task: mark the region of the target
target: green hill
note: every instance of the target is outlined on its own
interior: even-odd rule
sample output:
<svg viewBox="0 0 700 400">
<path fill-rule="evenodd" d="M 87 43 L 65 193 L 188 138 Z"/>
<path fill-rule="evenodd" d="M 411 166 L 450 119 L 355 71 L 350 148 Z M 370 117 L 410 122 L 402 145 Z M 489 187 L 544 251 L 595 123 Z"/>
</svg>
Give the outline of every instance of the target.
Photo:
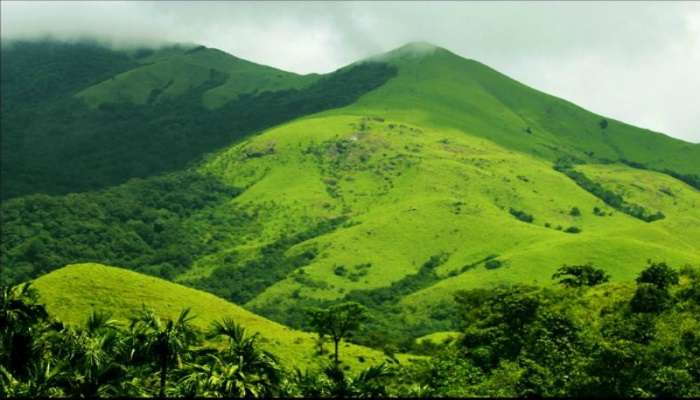
<svg viewBox="0 0 700 400">
<path fill-rule="evenodd" d="M 365 304 L 381 317 L 361 335 L 366 344 L 408 346 L 418 337 L 434 332 L 454 330 L 453 294 L 460 289 L 487 288 L 514 282 L 550 285 L 552 273 L 563 264 L 593 263 L 611 275 L 614 282 L 631 280 L 652 259 L 673 265 L 700 264 L 700 147 L 595 114 L 521 84 L 477 62 L 427 44 L 413 44 L 351 65 L 296 89 L 246 95 L 241 88 L 234 100 L 219 108 L 205 100 L 227 84 L 226 65 L 240 65 L 237 60 L 213 50 L 143 56 L 151 61 L 78 94 L 98 102 L 126 93 L 120 106 L 101 104 L 115 118 L 126 110 L 150 110 L 154 122 L 141 137 L 169 131 L 162 126 L 185 126 L 175 133 L 190 132 L 200 122 L 214 135 L 240 123 L 235 142 L 225 134 L 166 168 L 148 171 L 186 169 L 187 178 L 148 178 L 98 192 L 46 199 L 40 196 L 11 199 L 2 205 L 2 217 L 10 232 L 3 240 L 2 265 L 17 272 L 9 277 L 33 277 L 69 263 L 90 261 L 118 265 L 153 274 L 215 294 L 266 317 L 296 327 L 304 327 L 303 308 L 351 299 Z M 154 142 L 163 158 L 191 145 L 176 134 Z M 195 119 L 169 125 L 156 117 L 171 106 Z M 159 157 L 128 157 L 130 146 L 113 157 L 129 166 Z M 146 91 L 139 91 L 142 84 L 160 93 L 156 100 L 142 104 Z M 213 71 L 208 80 L 193 72 L 208 64 Z M 284 73 L 279 88 L 302 82 Z M 177 94 L 197 82 L 207 82 L 188 95 Z M 272 72 L 261 67 L 260 83 Z M 112 129 L 123 129 L 112 119 L 106 119 Z M 149 80 L 151 68 L 163 76 Z"/>
<path fill-rule="evenodd" d="M 178 97 L 206 83 L 214 73 L 223 75 L 222 83 L 202 93 L 202 101 L 207 107 L 218 108 L 242 94 L 303 88 L 319 78 L 315 74 L 302 76 L 240 59 L 219 50 L 199 47 L 178 47 L 155 51 L 138 59 L 140 65 L 81 91 L 75 96 L 85 99 L 91 106 L 96 107 L 102 104 L 127 102 L 141 105 L 154 102 L 167 97 Z"/>
<path fill-rule="evenodd" d="M 183 308 L 190 307 L 195 316 L 194 325 L 206 330 L 214 320 L 230 317 L 250 331 L 259 333 L 264 347 L 278 356 L 286 365 L 304 367 L 312 365 L 317 347 L 314 334 L 294 330 L 254 314 L 244 309 L 210 294 L 119 268 L 95 264 L 76 264 L 54 271 L 34 281 L 33 286 L 39 291 L 41 303 L 45 303 L 50 314 L 67 323 L 78 324 L 83 322 L 92 310 L 106 311 L 123 323 L 141 309 L 142 305 L 153 308 L 156 313 L 164 318 L 175 319 Z M 344 344 L 342 350 L 344 362 L 352 368 L 380 362 L 385 358 L 381 352 L 350 344 Z M 409 359 L 401 355 L 402 360 Z"/>
<path fill-rule="evenodd" d="M 242 60 L 217 50 L 191 46 L 173 46 L 157 50 L 141 49 L 126 51 L 111 50 L 94 44 L 44 42 L 30 45 L 20 43 L 3 46 L 2 82 L 3 86 L 2 111 L 3 128 L 0 137 L 0 200 L 36 193 L 62 194 L 101 189 L 123 183 L 131 178 L 142 178 L 183 169 L 200 159 L 203 154 L 231 145 L 245 136 L 300 116 L 352 103 L 361 95 L 384 83 L 394 72 L 384 65 L 365 65 L 337 73 L 301 76 Z"/>
<path fill-rule="evenodd" d="M 244 302 L 258 312 L 295 324 L 295 310 L 303 304 L 353 298 L 401 315 L 399 323 L 410 325 L 412 334 L 451 327 L 444 310 L 455 290 L 514 282 L 546 283 L 560 265 L 593 262 L 609 271 L 615 280 L 630 280 L 651 258 L 677 264 L 700 263 L 697 241 L 700 236 L 700 195 L 698 189 L 665 174 L 617 163 L 613 160 L 636 160 L 653 168 L 698 173 L 700 157 L 678 157 L 677 154 L 696 154 L 700 147 L 610 120 L 605 130 L 599 124 L 602 118 L 564 101 L 530 89 L 478 63 L 431 46 L 413 44 L 368 61 L 390 63 L 398 68 L 398 75 L 350 106 L 307 117 L 268 131 L 208 158 L 199 170 L 220 177 L 231 185 L 247 189 L 233 203 L 260 211 L 263 230 L 255 240 L 193 262 L 196 268 L 177 279 Z M 335 229 L 289 247 L 289 254 L 312 252 L 316 257 L 300 270 L 244 298 L 234 293 L 242 286 L 233 282 L 247 275 L 245 256 L 253 245 L 314 227 L 320 220 L 344 216 L 348 220 Z M 554 161 L 565 156 L 581 160 L 575 170 L 642 210 L 636 214 L 577 184 L 570 176 L 553 168 Z M 639 219 L 660 211 L 666 218 L 651 223 Z M 275 149 L 262 157 L 245 156 L 260 149 Z M 517 215 L 531 215 L 533 222 L 523 222 Z M 439 260 L 438 265 L 425 267 L 432 256 Z"/>
<path fill-rule="evenodd" d="M 339 112 L 375 113 L 384 117 L 427 126 L 455 128 L 471 135 L 485 138 L 506 147 L 551 160 L 569 155 L 592 161 L 604 159 L 615 160 L 625 159 L 660 168 L 668 168 L 680 173 L 700 174 L 700 145 L 688 143 L 654 132 L 642 129 L 589 112 L 567 101 L 545 94 L 518 82 L 476 61 L 463 58 L 447 50 L 424 43 L 411 43 L 393 51 L 367 60 L 386 62 L 399 68 L 398 77 L 379 89 L 364 97 L 352 107 Z"/>
</svg>

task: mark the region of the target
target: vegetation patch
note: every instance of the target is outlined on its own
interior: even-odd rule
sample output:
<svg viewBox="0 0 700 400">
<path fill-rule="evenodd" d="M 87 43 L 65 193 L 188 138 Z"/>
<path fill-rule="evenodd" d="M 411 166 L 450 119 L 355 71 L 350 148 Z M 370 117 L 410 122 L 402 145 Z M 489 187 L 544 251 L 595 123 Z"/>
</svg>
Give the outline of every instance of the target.
<svg viewBox="0 0 700 400">
<path fill-rule="evenodd" d="M 521 210 L 517 210 L 511 207 L 509 210 L 510 214 L 517 218 L 519 220 L 527 223 L 531 223 L 534 221 L 534 217 L 532 215 L 525 212 Z"/>
<path fill-rule="evenodd" d="M 606 189 L 598 183 L 593 181 L 582 173 L 574 169 L 574 165 L 569 161 L 561 159 L 555 164 L 554 169 L 564 174 L 570 178 L 581 187 L 600 199 L 610 206 L 628 215 L 646 222 L 651 222 L 665 218 L 665 215 L 660 211 L 652 213 L 643 207 L 639 205 L 627 202 L 622 196 L 612 191 Z"/>
<path fill-rule="evenodd" d="M 218 241 L 206 239 L 188 232 L 190 219 L 198 212 L 207 222 L 212 232 L 236 236 L 245 225 L 250 229 L 251 216 L 243 210 L 228 208 L 222 213 L 215 208 L 238 195 L 241 190 L 223 184 L 216 177 L 190 172 L 183 172 L 145 180 L 137 179 L 108 190 L 63 196 L 34 195 L 3 202 L 0 206 L 0 222 L 2 226 L 0 265 L 0 277 L 3 281 L 16 283 L 34 278 L 68 264 L 83 262 L 97 262 L 113 264 L 169 279 L 188 269 L 195 258 L 218 249 Z"/>
<path fill-rule="evenodd" d="M 193 286 L 216 294 L 239 304 L 243 304 L 252 299 L 270 286 L 288 277 L 290 273 L 301 267 L 309 264 L 318 255 L 314 248 L 307 248 L 294 255 L 286 255 L 289 249 L 298 244 L 333 231 L 346 221 L 345 217 L 340 217 L 320 222 L 315 226 L 303 232 L 294 235 L 284 236 L 274 242 L 264 246 L 260 249 L 258 257 L 241 265 L 236 264 L 224 265 L 213 270 L 210 276 L 198 279 L 192 282 Z M 296 274 L 292 276 L 303 284 L 308 284 L 313 287 L 319 287 L 318 281 L 312 280 L 301 274 Z M 326 288 L 323 284 L 320 288 Z"/>
</svg>

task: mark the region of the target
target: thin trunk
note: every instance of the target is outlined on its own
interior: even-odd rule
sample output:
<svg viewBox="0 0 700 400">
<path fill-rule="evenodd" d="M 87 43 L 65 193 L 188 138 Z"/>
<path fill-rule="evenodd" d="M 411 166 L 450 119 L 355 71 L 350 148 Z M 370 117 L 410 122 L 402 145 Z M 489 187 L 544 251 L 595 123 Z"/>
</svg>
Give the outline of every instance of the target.
<svg viewBox="0 0 700 400">
<path fill-rule="evenodd" d="M 335 364 L 336 366 L 339 365 L 339 344 L 340 338 L 334 338 L 334 342 L 335 352 L 334 356 L 335 360 Z"/>
<path fill-rule="evenodd" d="M 166 383 L 167 367 L 167 358 L 168 360 L 167 354 L 165 354 L 161 357 L 160 380 L 160 388 L 159 397 L 161 398 L 165 398 L 165 387 Z"/>
</svg>

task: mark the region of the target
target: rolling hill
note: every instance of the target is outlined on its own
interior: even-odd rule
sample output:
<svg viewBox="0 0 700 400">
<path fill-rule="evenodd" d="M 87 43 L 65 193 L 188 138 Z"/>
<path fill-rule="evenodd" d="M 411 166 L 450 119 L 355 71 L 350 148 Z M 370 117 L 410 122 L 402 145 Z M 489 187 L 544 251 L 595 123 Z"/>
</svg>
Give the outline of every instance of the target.
<svg viewBox="0 0 700 400">
<path fill-rule="evenodd" d="M 302 77 L 246 62 L 212 49 L 162 50 L 128 58 L 135 64 L 105 80 L 70 92 L 84 116 L 99 115 L 92 126 L 105 137 L 130 128 L 116 122 L 124 113 L 135 122 L 143 112 L 152 122 L 134 133 L 151 143 L 148 151 L 134 154 L 131 139 L 115 153 L 111 142 L 89 139 L 71 153 L 23 153 L 15 158 L 27 185 L 34 180 L 34 170 L 20 167 L 43 155 L 47 171 L 76 152 L 92 160 L 110 160 L 129 167 L 181 155 L 176 162 L 126 172 L 79 187 L 105 190 L 57 197 L 21 196 L 37 190 L 18 187 L 2 205 L 2 225 L 10 227 L 3 239 L 2 267 L 12 271 L 7 279 L 32 278 L 69 263 L 98 262 L 146 272 L 213 293 L 266 317 L 296 327 L 304 327 L 303 308 L 345 300 L 361 301 L 381 317 L 365 333 L 366 345 L 402 345 L 426 334 L 453 330 L 453 294 L 461 289 L 493 287 L 511 283 L 550 284 L 553 272 L 562 265 L 591 263 L 606 270 L 615 282 L 631 280 L 652 259 L 676 266 L 700 264 L 700 145 L 688 143 L 601 116 L 521 84 L 480 63 L 425 43 L 415 43 L 350 65 L 328 75 Z M 44 192 L 57 193 L 67 189 L 83 169 L 70 168 L 61 188 Z M 218 138 L 194 148 L 189 141 L 201 136 Z M 166 171 L 173 175 L 148 177 Z M 111 127 L 102 131 L 100 120 Z"/>
<path fill-rule="evenodd" d="M 314 364 L 317 347 L 315 334 L 294 330 L 254 314 L 242 308 L 210 294 L 123 269 L 97 264 L 76 264 L 67 266 L 39 278 L 31 284 L 39 291 L 41 301 L 45 303 L 50 314 L 69 324 L 82 324 L 92 310 L 108 312 L 121 323 L 125 323 L 144 305 L 151 308 L 161 317 L 175 319 L 183 308 L 189 307 L 195 318 L 192 324 L 203 330 L 208 329 L 213 321 L 226 317 L 231 318 L 253 333 L 259 333 L 264 347 L 279 357 L 287 365 L 303 368 Z M 382 352 L 346 343 L 342 347 L 345 363 L 352 368 L 381 362 L 385 357 Z M 398 355 L 400 360 L 407 361 L 409 357 Z"/>
</svg>

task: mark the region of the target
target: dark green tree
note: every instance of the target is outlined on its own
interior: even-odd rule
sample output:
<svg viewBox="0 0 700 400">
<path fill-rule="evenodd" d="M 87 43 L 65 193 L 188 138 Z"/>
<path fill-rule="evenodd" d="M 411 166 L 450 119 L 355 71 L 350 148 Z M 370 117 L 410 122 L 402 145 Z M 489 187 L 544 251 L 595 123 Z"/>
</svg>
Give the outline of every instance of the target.
<svg viewBox="0 0 700 400">
<path fill-rule="evenodd" d="M 595 286 L 609 281 L 610 277 L 604 270 L 596 268 L 590 263 L 583 265 L 573 265 L 571 266 L 565 265 L 558 269 L 556 273 L 552 275 L 552 279 L 559 279 L 559 283 L 565 286 L 570 287 Z"/>
<path fill-rule="evenodd" d="M 182 361 L 182 356 L 186 354 L 191 344 L 196 339 L 196 334 L 190 323 L 194 317 L 189 315 L 190 309 L 183 309 L 176 321 L 168 320 L 164 323 L 152 310 L 144 308 L 139 316 L 131 320 L 131 332 L 138 332 L 140 344 L 140 350 L 149 355 L 156 364 L 159 372 L 159 397 L 164 398 L 168 372 L 172 366 L 181 365 Z"/>
<path fill-rule="evenodd" d="M 368 309 L 360 304 L 353 302 L 347 302 L 331 306 L 326 309 L 322 309 L 316 308 L 309 310 L 310 322 L 319 334 L 319 336 L 326 335 L 330 337 L 334 344 L 334 363 L 336 366 L 340 363 L 339 356 L 339 344 L 341 340 L 350 336 L 361 326 L 361 324 L 369 319 Z"/>
<path fill-rule="evenodd" d="M 636 278 L 637 283 L 648 283 L 653 285 L 660 289 L 665 289 L 672 285 L 677 285 L 679 282 L 679 273 L 670 267 L 666 263 L 662 262 L 660 263 L 651 263 L 646 269 L 642 271 L 637 279 Z"/>
</svg>

